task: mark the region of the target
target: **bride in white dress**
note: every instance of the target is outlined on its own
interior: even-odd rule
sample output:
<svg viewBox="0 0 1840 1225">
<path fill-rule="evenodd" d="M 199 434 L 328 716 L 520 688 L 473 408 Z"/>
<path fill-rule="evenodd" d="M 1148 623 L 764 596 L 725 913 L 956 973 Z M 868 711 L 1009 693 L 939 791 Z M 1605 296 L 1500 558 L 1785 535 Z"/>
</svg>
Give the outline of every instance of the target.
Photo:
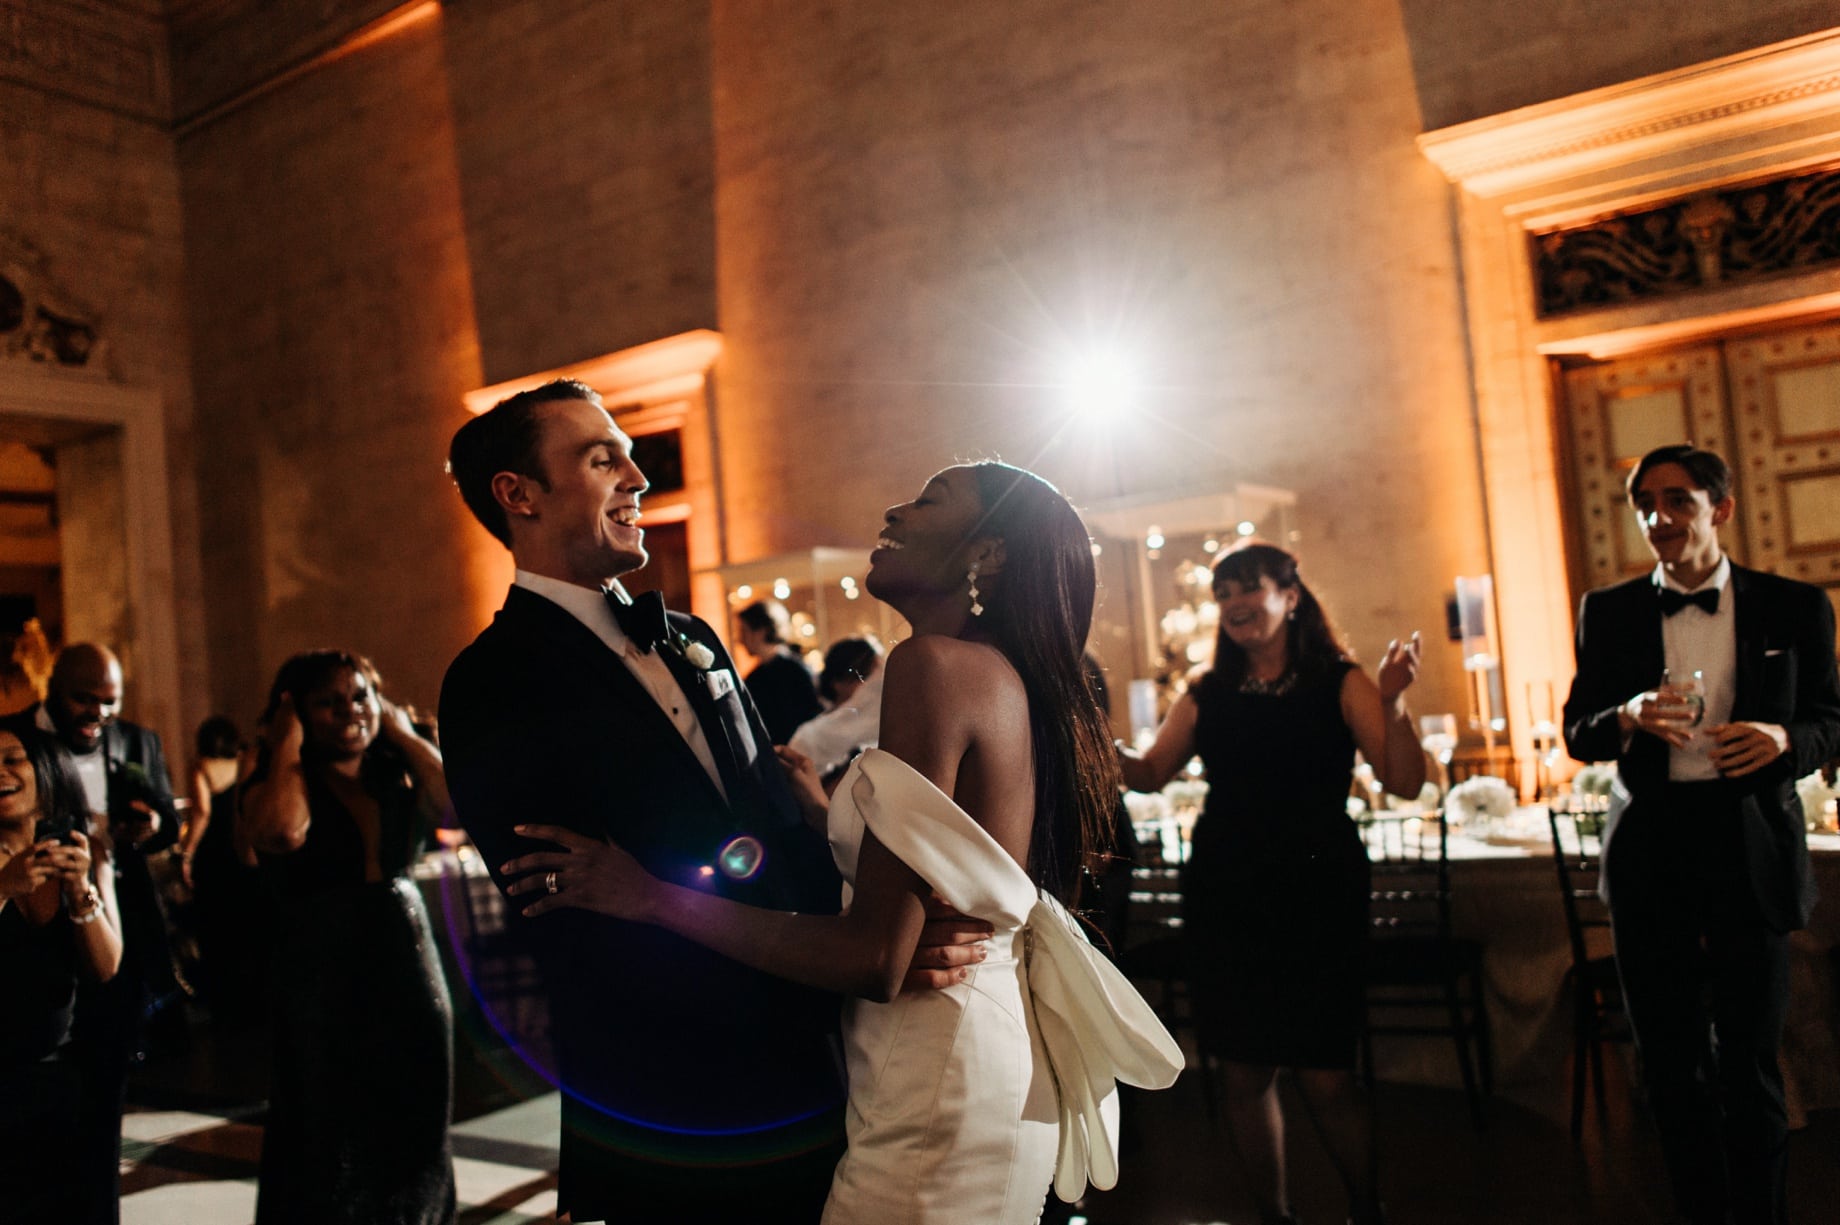
<svg viewBox="0 0 1840 1225">
<path fill-rule="evenodd" d="M 651 877 L 622 851 L 552 827 L 528 826 L 528 835 L 561 843 L 564 851 L 527 856 L 512 866 L 526 877 L 510 891 L 530 893 L 546 870 L 558 872 L 559 892 L 535 900 L 527 914 L 567 905 L 661 926 L 753 967 L 848 995 L 842 1024 L 849 1069 L 848 1144 L 823 1215 L 824 1225 L 1028 1225 L 1038 1219 L 1050 1184 L 1065 1201 L 1116 1181 L 1116 1081 L 1152 1088 L 1170 1085 L 1183 1066 L 1178 1048 L 1131 986 L 1090 946 L 1064 907 L 1076 896 L 1082 866 L 1099 853 L 1119 785 L 1109 733 L 1080 664 L 1096 588 L 1089 537 L 1076 512 L 1048 482 L 1007 464 L 979 463 L 938 472 L 913 501 L 889 509 L 865 585 L 914 627 L 885 663 L 881 748 L 864 754 L 841 781 L 826 811 L 808 762 L 788 760 L 814 821 L 823 819 L 845 886 L 845 913 L 829 918 L 756 909 Z M 944 990 L 901 992 L 932 892 L 995 929 L 982 960 Z"/>
</svg>

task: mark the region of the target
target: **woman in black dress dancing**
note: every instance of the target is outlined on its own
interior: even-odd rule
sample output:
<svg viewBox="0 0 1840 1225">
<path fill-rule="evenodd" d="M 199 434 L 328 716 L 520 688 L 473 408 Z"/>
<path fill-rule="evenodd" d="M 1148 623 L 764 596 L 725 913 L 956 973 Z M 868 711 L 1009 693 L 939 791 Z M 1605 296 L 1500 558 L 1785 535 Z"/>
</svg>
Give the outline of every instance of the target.
<svg viewBox="0 0 1840 1225">
<path fill-rule="evenodd" d="M 457 1208 L 449 1134 L 452 1092 L 452 1016 L 429 919 L 410 871 L 448 797 L 438 748 L 416 734 L 406 716 L 383 697 L 376 672 L 363 656 L 323 649 L 296 656 L 283 665 L 271 690 L 263 758 L 244 791 L 239 817 L 275 899 L 273 976 L 275 1063 L 260 1171 L 257 1225 L 451 1225 Z"/>
<path fill-rule="evenodd" d="M 1415 797 L 1424 782 L 1424 758 L 1403 698 L 1419 667 L 1419 637 L 1389 644 L 1375 684 L 1354 663 L 1287 551 L 1251 541 L 1225 554 L 1214 567 L 1213 590 L 1221 612 L 1214 661 L 1175 703 L 1147 752 L 1123 754 L 1124 781 L 1135 790 L 1159 789 L 1197 752 L 1208 770 L 1209 792 L 1182 881 L 1201 1049 L 1223 1061 L 1226 1109 L 1231 1134 L 1265 1223 L 1290 1222 L 1276 1071 L 1291 1067 L 1308 1113 L 1346 1186 L 1355 1223 L 1380 1220 L 1371 1123 L 1355 1088 L 1353 1069 L 1363 1011 L 1362 961 L 1367 929 L 1369 870 L 1365 849 L 1345 810 L 1357 747 L 1392 793 Z"/>
</svg>

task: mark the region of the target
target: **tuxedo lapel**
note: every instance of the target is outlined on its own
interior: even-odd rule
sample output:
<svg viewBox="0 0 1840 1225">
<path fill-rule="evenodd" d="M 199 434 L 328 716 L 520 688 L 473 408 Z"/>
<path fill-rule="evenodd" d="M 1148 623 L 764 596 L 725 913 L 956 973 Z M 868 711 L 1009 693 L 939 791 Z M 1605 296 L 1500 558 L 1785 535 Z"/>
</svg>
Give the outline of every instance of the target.
<svg viewBox="0 0 1840 1225">
<path fill-rule="evenodd" d="M 118 724 L 112 723 L 104 727 L 101 748 L 104 760 L 105 774 L 109 791 L 114 793 L 127 762 L 127 751 L 126 736 Z M 111 817 L 115 807 L 111 803 Z"/>
<path fill-rule="evenodd" d="M 1734 630 L 1736 642 L 1736 672 L 1733 695 L 1732 718 L 1743 718 L 1758 702 L 1759 671 L 1765 646 L 1765 608 L 1761 601 L 1752 596 L 1754 585 L 1749 571 L 1732 565 L 1730 584 L 1734 600 Z"/>
<path fill-rule="evenodd" d="M 1629 623 L 1631 657 L 1643 690 L 1652 688 L 1659 683 L 1666 666 L 1666 659 L 1658 588 L 1651 582 L 1636 590 L 1640 598 L 1634 602 Z"/>
<path fill-rule="evenodd" d="M 676 726 L 647 689 L 613 650 L 568 611 L 544 598 L 514 587 L 501 614 L 525 625 L 534 640 L 543 644 L 558 657 L 550 666 L 562 676 L 588 669 L 593 675 L 581 678 L 581 684 L 604 685 L 609 705 L 624 713 L 625 731 L 609 725 L 606 735 L 631 734 L 637 739 L 669 746 L 663 751 L 678 754 L 680 765 L 708 788 L 710 799 L 723 804 L 724 797 Z M 679 679 L 679 684 L 702 721 L 695 694 Z M 722 753 L 716 741 L 711 742 L 720 770 Z M 670 666 L 668 650 L 662 655 Z"/>
<path fill-rule="evenodd" d="M 1623 630 L 1626 635 L 1628 670 L 1622 689 L 1629 695 L 1656 688 L 1667 666 L 1658 591 L 1652 580 L 1628 587 L 1630 597 L 1623 618 Z M 1656 737 L 1643 735 L 1634 737 L 1628 751 L 1633 762 L 1641 762 L 1637 772 L 1666 780 L 1668 761 L 1666 744 Z"/>
<path fill-rule="evenodd" d="M 661 648 L 659 652 L 671 673 L 687 696 L 703 730 L 732 805 L 740 800 L 737 790 L 741 785 L 738 759 L 731 728 L 720 707 L 708 688 L 706 672 L 697 668 L 668 648 Z"/>
</svg>

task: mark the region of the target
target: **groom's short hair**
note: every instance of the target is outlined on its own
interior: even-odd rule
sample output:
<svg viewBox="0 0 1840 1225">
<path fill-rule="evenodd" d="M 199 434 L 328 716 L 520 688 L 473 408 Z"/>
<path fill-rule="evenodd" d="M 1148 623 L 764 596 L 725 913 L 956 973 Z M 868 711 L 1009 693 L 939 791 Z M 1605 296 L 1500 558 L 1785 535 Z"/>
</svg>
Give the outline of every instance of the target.
<svg viewBox="0 0 1840 1225">
<path fill-rule="evenodd" d="M 601 406 L 601 396 L 591 387 L 574 379 L 558 379 L 511 395 L 462 425 L 452 438 L 446 468 L 470 511 L 488 532 L 509 548 L 512 544 L 508 517 L 496 500 L 491 487 L 494 476 L 508 471 L 532 478 L 547 490 L 549 481 L 539 458 L 543 404 L 580 399 Z"/>
</svg>

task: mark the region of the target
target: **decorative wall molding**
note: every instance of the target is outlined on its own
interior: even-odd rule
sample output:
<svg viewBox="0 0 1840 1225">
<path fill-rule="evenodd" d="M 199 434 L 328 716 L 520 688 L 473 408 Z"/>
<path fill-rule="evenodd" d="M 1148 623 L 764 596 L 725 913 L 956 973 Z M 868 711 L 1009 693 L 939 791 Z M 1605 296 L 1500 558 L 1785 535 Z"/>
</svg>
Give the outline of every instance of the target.
<svg viewBox="0 0 1840 1225">
<path fill-rule="evenodd" d="M 0 78 L 79 100 L 160 125 L 170 122 L 171 107 L 166 24 L 159 13 L 142 5 L 91 0 L 0 0 Z"/>
<path fill-rule="evenodd" d="M 1536 232 L 1529 238 L 1538 316 L 1544 318 L 1787 272 L 1807 270 L 1840 263 L 1840 168 L 1830 168 L 1730 190 L 1703 192 L 1659 207 L 1625 213 L 1584 224 Z"/>
<path fill-rule="evenodd" d="M 0 230 L 0 361 L 36 363 L 70 369 L 103 369 L 105 350 L 95 313 L 57 285 L 47 270 L 47 260 L 29 242 L 18 236 Z"/>
<path fill-rule="evenodd" d="M 1745 141 L 1840 108 L 1840 28 L 1424 134 L 1418 139 L 1421 150 L 1452 180 L 1478 196 L 1493 196 L 1520 190 L 1530 185 L 1704 145 L 1712 139 Z"/>
</svg>

